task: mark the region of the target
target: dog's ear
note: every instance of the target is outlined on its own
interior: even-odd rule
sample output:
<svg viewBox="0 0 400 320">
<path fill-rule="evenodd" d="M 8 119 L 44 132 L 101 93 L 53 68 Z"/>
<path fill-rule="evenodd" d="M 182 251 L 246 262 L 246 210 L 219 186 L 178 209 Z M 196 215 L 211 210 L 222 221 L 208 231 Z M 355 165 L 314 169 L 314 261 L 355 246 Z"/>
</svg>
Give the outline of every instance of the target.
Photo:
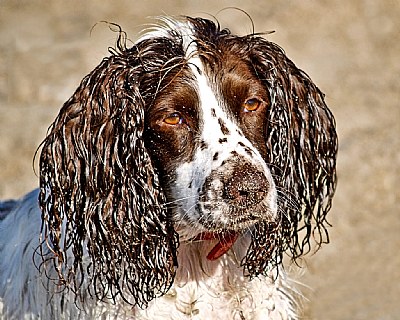
<svg viewBox="0 0 400 320">
<path fill-rule="evenodd" d="M 324 96 L 307 75 L 296 67 L 286 56 L 280 47 L 261 38 L 253 37 L 252 41 L 251 62 L 258 77 L 264 84 L 270 95 L 271 105 L 267 114 L 265 133 L 266 137 L 267 151 L 266 161 L 269 166 L 278 190 L 278 206 L 281 239 L 264 239 L 265 245 L 270 248 L 272 243 L 288 251 L 294 259 L 310 251 L 312 246 L 309 239 L 314 238 L 318 248 L 323 243 L 329 242 L 326 216 L 331 207 L 331 202 L 336 188 L 336 158 L 338 145 L 334 118 L 324 101 Z M 265 265 L 257 270 L 263 270 L 266 264 L 262 257 L 263 253 L 255 254 L 251 251 L 247 257 L 254 256 L 253 260 Z M 258 225 L 256 234 L 268 233 L 268 229 L 275 229 L 276 225 Z M 281 258 L 279 252 L 274 252 Z"/>
<path fill-rule="evenodd" d="M 176 262 L 177 237 L 167 213 L 165 197 L 156 172 L 142 138 L 144 127 L 144 102 L 139 91 L 140 74 L 144 72 L 141 61 L 134 47 L 128 50 L 122 49 L 107 58 L 84 79 L 72 97 L 65 103 L 43 142 L 40 158 L 40 182 L 41 190 L 39 200 L 42 211 L 42 235 L 50 250 L 42 247 L 44 262 L 41 267 L 54 267 L 62 283 L 77 294 L 77 299 L 89 293 L 98 299 L 115 301 L 121 298 L 131 304 L 145 307 L 149 301 L 167 291 L 174 279 Z"/>
</svg>

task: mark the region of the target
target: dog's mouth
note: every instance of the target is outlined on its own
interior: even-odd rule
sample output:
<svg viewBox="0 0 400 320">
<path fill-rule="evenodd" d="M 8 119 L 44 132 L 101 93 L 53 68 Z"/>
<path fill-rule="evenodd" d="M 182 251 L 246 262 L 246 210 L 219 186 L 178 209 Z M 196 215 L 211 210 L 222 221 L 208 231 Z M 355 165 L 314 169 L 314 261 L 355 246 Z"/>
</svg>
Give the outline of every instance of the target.
<svg viewBox="0 0 400 320">
<path fill-rule="evenodd" d="M 209 240 L 217 240 L 217 243 L 211 250 L 207 255 L 207 259 L 211 261 L 217 260 L 219 258 L 229 251 L 231 247 L 232 247 L 239 236 L 238 232 L 230 230 L 222 232 L 203 232 L 198 235 L 194 240 L 208 241 Z"/>
</svg>

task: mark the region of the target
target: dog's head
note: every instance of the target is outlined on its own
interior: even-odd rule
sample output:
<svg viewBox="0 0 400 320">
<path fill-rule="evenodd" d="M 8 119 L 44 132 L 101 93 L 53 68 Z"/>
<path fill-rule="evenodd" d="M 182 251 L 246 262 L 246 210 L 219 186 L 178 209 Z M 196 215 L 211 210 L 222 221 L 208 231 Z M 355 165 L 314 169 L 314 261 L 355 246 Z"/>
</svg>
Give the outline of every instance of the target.
<svg viewBox="0 0 400 320">
<path fill-rule="evenodd" d="M 211 233 L 223 238 L 230 245 L 211 251 L 209 258 L 216 259 L 230 247 L 237 237 L 247 233 L 253 238 L 242 262 L 245 274 L 252 276 L 266 273 L 269 267 L 280 261 L 283 252 L 288 251 L 295 258 L 310 250 L 310 238 L 315 238 L 318 244 L 328 240 L 325 224 L 336 182 L 335 167 L 337 144 L 334 119 L 324 102 L 322 94 L 307 76 L 292 63 L 278 46 L 256 35 L 236 36 L 208 20 L 187 18 L 183 21 L 164 20 L 165 26 L 144 36 L 130 48 L 126 48 L 122 32 L 115 51 L 84 79 L 72 98 L 65 103 L 44 141 L 40 160 L 41 180 L 40 201 L 43 213 L 43 234 L 51 248 L 51 256 L 60 277 L 78 293 L 85 278 L 91 285 L 91 293 L 100 299 L 121 297 L 131 303 L 142 306 L 168 289 L 174 278 L 178 241 L 189 241 Z"/>
</svg>

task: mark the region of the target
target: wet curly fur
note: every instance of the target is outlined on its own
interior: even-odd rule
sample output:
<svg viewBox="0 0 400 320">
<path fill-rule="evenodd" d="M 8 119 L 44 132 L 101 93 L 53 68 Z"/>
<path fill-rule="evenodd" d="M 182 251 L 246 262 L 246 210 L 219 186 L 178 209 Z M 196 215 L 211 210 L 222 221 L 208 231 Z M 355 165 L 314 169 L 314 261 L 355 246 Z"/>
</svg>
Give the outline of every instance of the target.
<svg viewBox="0 0 400 320">
<path fill-rule="evenodd" d="M 42 214 L 41 246 L 35 251 L 42 256 L 41 260 L 35 259 L 38 269 L 53 278 L 56 269 L 56 282 L 60 289 L 73 291 L 76 303 L 83 301 L 88 294 L 98 300 L 117 303 L 122 300 L 131 305 L 146 308 L 151 301 L 166 294 L 173 284 L 178 267 L 179 237 L 173 223 L 174 207 L 168 189 L 165 171 L 146 139 L 149 135 L 147 113 L 156 104 L 157 97 L 168 92 L 176 76 L 186 68 L 186 58 L 181 31 L 164 26 L 166 37 L 144 37 L 128 49 L 125 34 L 120 32 L 116 48 L 89 74 L 85 77 L 72 97 L 66 102 L 49 130 L 40 155 L 40 190 L 39 201 Z M 307 75 L 290 61 L 281 48 L 255 33 L 239 37 L 208 20 L 187 17 L 186 20 L 194 31 L 198 50 L 204 59 L 219 61 L 221 52 L 228 51 L 249 66 L 269 95 L 270 105 L 265 112 L 265 147 L 264 160 L 270 171 L 277 191 L 277 211 L 275 219 L 262 219 L 250 228 L 250 242 L 240 262 L 243 275 L 251 279 L 266 276 L 280 264 L 284 253 L 295 259 L 312 250 L 312 239 L 318 246 L 329 241 L 326 216 L 330 208 L 336 185 L 336 164 L 337 142 L 334 119 L 324 101 L 324 96 Z"/>
<path fill-rule="evenodd" d="M 44 238 L 51 248 L 51 256 L 44 256 L 45 260 L 52 259 L 61 281 L 79 295 L 84 278 L 89 276 L 92 286 L 90 292 L 99 299 L 113 299 L 120 294 L 127 302 L 144 306 L 158 294 L 165 293 L 173 281 L 178 239 L 168 215 L 165 197 L 157 174 L 142 138 L 144 127 L 144 100 L 137 83 L 147 71 L 146 57 L 136 55 L 137 48 L 126 49 L 120 46 L 121 52 L 103 60 L 101 64 L 84 79 L 72 98 L 67 101 L 53 124 L 43 145 L 40 161 L 40 202 L 42 213 Z M 89 266 L 84 267 L 83 262 L 85 247 L 91 258 Z M 61 228 L 65 228 L 66 237 L 62 238 Z M 72 261 L 67 253 L 68 249 L 73 252 Z M 153 73 L 162 66 L 157 66 Z M 154 255 L 147 254 L 154 251 Z"/>
</svg>

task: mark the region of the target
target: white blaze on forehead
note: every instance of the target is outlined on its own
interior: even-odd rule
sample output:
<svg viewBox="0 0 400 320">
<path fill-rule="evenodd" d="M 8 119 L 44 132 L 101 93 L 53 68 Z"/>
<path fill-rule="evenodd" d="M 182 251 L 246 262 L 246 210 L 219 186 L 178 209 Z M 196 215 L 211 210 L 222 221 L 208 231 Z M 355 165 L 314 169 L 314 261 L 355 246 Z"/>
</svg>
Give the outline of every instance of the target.
<svg viewBox="0 0 400 320">
<path fill-rule="evenodd" d="M 232 150 L 250 160 L 249 162 L 262 167 L 265 172 L 269 172 L 259 152 L 245 136 L 240 128 L 224 106 L 224 102 L 222 98 L 218 99 L 214 90 L 210 83 L 205 71 L 203 63 L 196 52 L 197 48 L 193 41 L 188 49 L 188 64 L 195 76 L 199 98 L 200 112 L 202 120 L 201 127 L 201 140 L 207 144 L 207 148 L 203 150 L 198 150 L 196 155 L 194 161 L 203 161 L 207 163 L 208 172 L 220 165 L 223 161 L 232 156 Z M 252 151 L 251 157 L 246 151 L 243 146 Z M 223 138 L 227 142 L 220 143 Z M 216 152 L 218 160 L 214 159 Z"/>
</svg>

